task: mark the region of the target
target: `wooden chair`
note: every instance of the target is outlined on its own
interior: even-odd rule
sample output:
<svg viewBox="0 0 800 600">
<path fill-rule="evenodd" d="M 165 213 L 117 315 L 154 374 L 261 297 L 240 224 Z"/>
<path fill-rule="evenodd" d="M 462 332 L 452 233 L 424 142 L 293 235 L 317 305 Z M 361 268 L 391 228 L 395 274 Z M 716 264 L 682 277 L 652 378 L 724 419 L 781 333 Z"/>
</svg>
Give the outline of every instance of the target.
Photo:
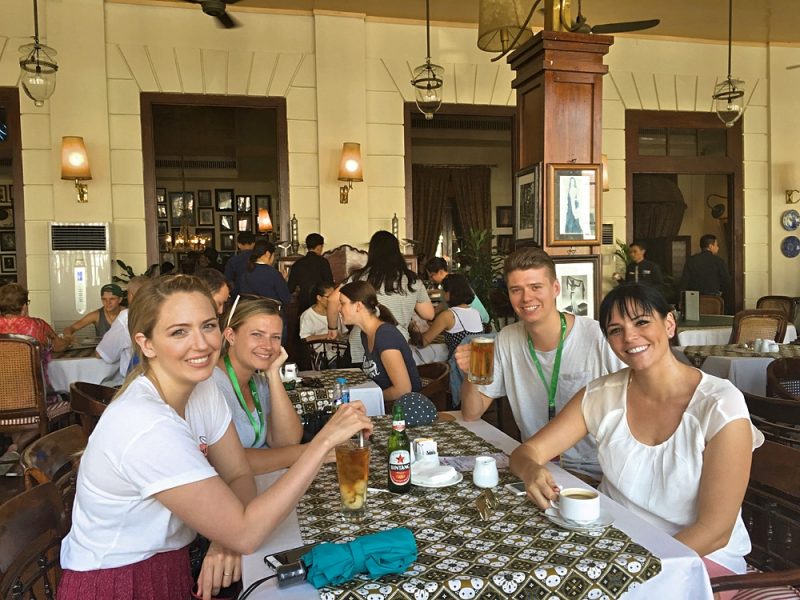
<svg viewBox="0 0 800 600">
<path fill-rule="evenodd" d="M 306 359 L 309 368 L 313 370 L 320 371 L 331 369 L 349 368 L 352 362 L 350 358 L 348 341 L 344 340 L 324 340 L 309 342 L 302 340 L 302 345 L 305 351 Z"/>
<path fill-rule="evenodd" d="M 764 435 L 767 440 L 800 449 L 800 404 L 794 400 L 761 396 L 744 392 L 744 396 L 754 424 Z"/>
<path fill-rule="evenodd" d="M 793 297 L 793 308 L 791 320 L 798 330 L 800 328 L 800 297 Z"/>
<path fill-rule="evenodd" d="M 117 392 L 116 388 L 85 382 L 75 382 L 70 385 L 70 402 L 71 410 L 79 416 L 85 434 L 87 438 L 92 432 L 104 410 Z"/>
<path fill-rule="evenodd" d="M 791 322 L 794 308 L 794 302 L 792 297 L 775 295 L 768 295 L 758 299 L 756 307 L 758 309 L 768 309 L 781 311 L 785 314 L 787 321 Z"/>
<path fill-rule="evenodd" d="M 324 252 L 323 256 L 328 260 L 330 264 L 335 285 L 339 285 L 355 270 L 364 266 L 367 262 L 368 254 L 366 251 L 356 248 L 347 244 L 344 244 Z"/>
<path fill-rule="evenodd" d="M 64 401 L 56 402 L 48 406 L 46 398 L 46 390 L 40 346 L 37 340 L 28 336 L 12 334 L 0 334 L 0 432 L 13 432 L 38 430 L 40 436 L 47 433 L 50 421 L 69 414 L 69 403 Z"/>
<path fill-rule="evenodd" d="M 767 377 L 767 396 L 782 398 L 796 401 L 800 401 L 800 358 L 796 357 L 778 358 L 769 364 L 766 371 Z"/>
<path fill-rule="evenodd" d="M 724 314 L 724 300 L 721 296 L 711 295 L 705 295 L 701 294 L 699 297 L 699 310 L 700 314 L 711 315 L 720 315 Z"/>
<path fill-rule="evenodd" d="M 775 341 L 781 344 L 785 336 L 787 321 L 786 317 L 782 312 L 768 309 L 757 309 L 753 310 L 742 310 L 735 315 L 729 344 L 737 344 L 743 342 L 750 342 L 758 338 Z"/>
<path fill-rule="evenodd" d="M 489 296 L 491 311 L 494 318 L 499 320 L 503 326 L 515 322 L 517 317 L 509 298 L 507 291 L 503 289 L 493 288 L 489 292 Z"/>
<path fill-rule="evenodd" d="M 418 365 L 417 368 L 419 374 L 423 381 L 423 386 L 420 392 L 431 400 L 439 411 L 445 411 L 449 409 L 448 401 L 450 366 L 445 362 L 436 362 Z"/>
<path fill-rule="evenodd" d="M 36 485 L 51 482 L 55 485 L 61 496 L 68 515 L 70 515 L 75 494 L 77 471 L 81 452 L 85 449 L 88 439 L 80 425 L 72 425 L 46 435 L 31 443 L 22 453 L 21 462 L 25 469 L 25 489 L 30 489 Z"/>
<path fill-rule="evenodd" d="M 9 599 L 38 598 L 54 599 L 61 572 L 59 561 L 60 543 L 67 531 L 66 512 L 56 487 L 51 483 L 45 483 L 18 495 L 0 506 L 0 597 Z"/>
</svg>

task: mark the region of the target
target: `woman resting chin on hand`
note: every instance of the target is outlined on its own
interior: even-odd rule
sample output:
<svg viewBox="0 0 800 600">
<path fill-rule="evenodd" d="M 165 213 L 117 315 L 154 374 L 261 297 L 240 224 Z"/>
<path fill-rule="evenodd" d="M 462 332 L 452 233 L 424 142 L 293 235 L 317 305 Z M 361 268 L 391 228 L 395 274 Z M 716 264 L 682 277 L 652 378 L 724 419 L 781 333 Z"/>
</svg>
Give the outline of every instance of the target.
<svg viewBox="0 0 800 600">
<path fill-rule="evenodd" d="M 330 450 L 360 431 L 371 432 L 372 425 L 359 401 L 340 408 L 289 469 L 266 491 L 257 497 L 254 479 L 225 401 L 210 376 L 217 363 L 222 341 L 214 301 L 204 283 L 194 276 L 178 275 L 161 278 L 142 287 L 131 304 L 128 324 L 141 362 L 130 374 L 94 431 L 81 460 L 77 478 L 72 528 L 61 544 L 62 577 L 58 589 L 58 600 L 136 599 L 169 600 L 188 598 L 193 588 L 187 547 L 198 532 L 213 541 L 197 583 L 199 595 L 206 600 L 241 577 L 240 554 L 253 553 L 296 506 Z"/>
<path fill-rule="evenodd" d="M 750 552 L 750 540 L 739 513 L 749 477 L 752 451 L 763 443 L 763 435 L 752 425 L 743 396 L 729 381 L 714 377 L 676 360 L 668 343 L 677 328 L 669 306 L 654 288 L 637 284 L 617 287 L 607 295 L 600 306 L 600 325 L 612 349 L 629 368 L 597 379 L 581 390 L 551 422 L 511 454 L 511 469 L 525 481 L 529 498 L 544 510 L 557 495 L 555 482 L 544 464 L 590 433 L 597 439 L 599 462 L 605 476 L 599 490 L 668 533 L 700 554 L 712 574 L 745 573 L 744 556 Z"/>
</svg>

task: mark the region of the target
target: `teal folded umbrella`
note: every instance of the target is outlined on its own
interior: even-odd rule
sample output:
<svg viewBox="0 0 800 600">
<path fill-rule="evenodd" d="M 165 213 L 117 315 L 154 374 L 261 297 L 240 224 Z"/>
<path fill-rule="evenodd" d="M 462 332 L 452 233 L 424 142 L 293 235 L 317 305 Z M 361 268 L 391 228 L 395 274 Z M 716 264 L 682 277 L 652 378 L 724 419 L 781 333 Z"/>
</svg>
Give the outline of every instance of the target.
<svg viewBox="0 0 800 600">
<path fill-rule="evenodd" d="M 316 546 L 301 558 L 308 570 L 307 580 L 316 588 L 336 586 L 351 580 L 359 573 L 367 573 L 374 579 L 386 574 L 403 573 L 417 559 L 417 545 L 412 532 L 406 528 L 396 528 L 360 537 L 348 543 L 323 543 Z"/>
</svg>

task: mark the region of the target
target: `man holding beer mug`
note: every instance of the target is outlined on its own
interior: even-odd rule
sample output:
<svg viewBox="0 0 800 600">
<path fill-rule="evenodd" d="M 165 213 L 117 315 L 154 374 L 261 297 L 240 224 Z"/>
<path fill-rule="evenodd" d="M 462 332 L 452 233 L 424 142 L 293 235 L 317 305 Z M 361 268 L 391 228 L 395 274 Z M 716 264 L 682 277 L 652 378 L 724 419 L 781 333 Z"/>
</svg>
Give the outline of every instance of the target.
<svg viewBox="0 0 800 600">
<path fill-rule="evenodd" d="M 489 378 L 484 372 L 481 380 L 491 382 L 478 385 L 474 376 L 470 378 L 471 345 L 459 346 L 454 355 L 459 368 L 467 375 L 460 392 L 462 414 L 466 420 L 478 420 L 497 397 L 507 396 L 516 422 L 524 441 L 541 429 L 569 400 L 575 393 L 595 378 L 619 370 L 623 365 L 610 349 L 596 321 L 591 318 L 558 312 L 555 301 L 561 290 L 552 259 L 541 249 L 532 247 L 519 249 L 505 259 L 504 270 L 510 301 L 520 320 L 502 329 L 495 340 L 493 372 Z M 595 442 L 586 437 L 561 456 L 563 467 L 599 478 L 602 474 L 597 461 Z"/>
</svg>

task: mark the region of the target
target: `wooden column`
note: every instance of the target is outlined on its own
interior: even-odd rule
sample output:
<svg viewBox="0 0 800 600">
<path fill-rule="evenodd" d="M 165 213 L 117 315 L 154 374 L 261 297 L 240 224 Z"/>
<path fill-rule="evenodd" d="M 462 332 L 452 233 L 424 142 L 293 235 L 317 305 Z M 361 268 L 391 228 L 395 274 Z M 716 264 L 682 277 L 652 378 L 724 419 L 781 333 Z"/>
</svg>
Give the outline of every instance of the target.
<svg viewBox="0 0 800 600">
<path fill-rule="evenodd" d="M 516 74 L 511 86 L 517 90 L 517 113 L 519 128 L 518 145 L 519 169 L 543 162 L 544 196 L 543 211 L 544 223 L 548 223 L 547 202 L 547 165 L 551 163 L 601 163 L 602 107 L 602 77 L 609 70 L 602 60 L 614 41 L 612 36 L 593 35 L 567 32 L 542 31 L 508 57 L 509 64 Z M 599 253 L 599 246 L 578 246 L 577 253 Z M 556 254 L 567 253 L 568 247 L 548 248 L 544 234 L 545 249 Z"/>
</svg>

